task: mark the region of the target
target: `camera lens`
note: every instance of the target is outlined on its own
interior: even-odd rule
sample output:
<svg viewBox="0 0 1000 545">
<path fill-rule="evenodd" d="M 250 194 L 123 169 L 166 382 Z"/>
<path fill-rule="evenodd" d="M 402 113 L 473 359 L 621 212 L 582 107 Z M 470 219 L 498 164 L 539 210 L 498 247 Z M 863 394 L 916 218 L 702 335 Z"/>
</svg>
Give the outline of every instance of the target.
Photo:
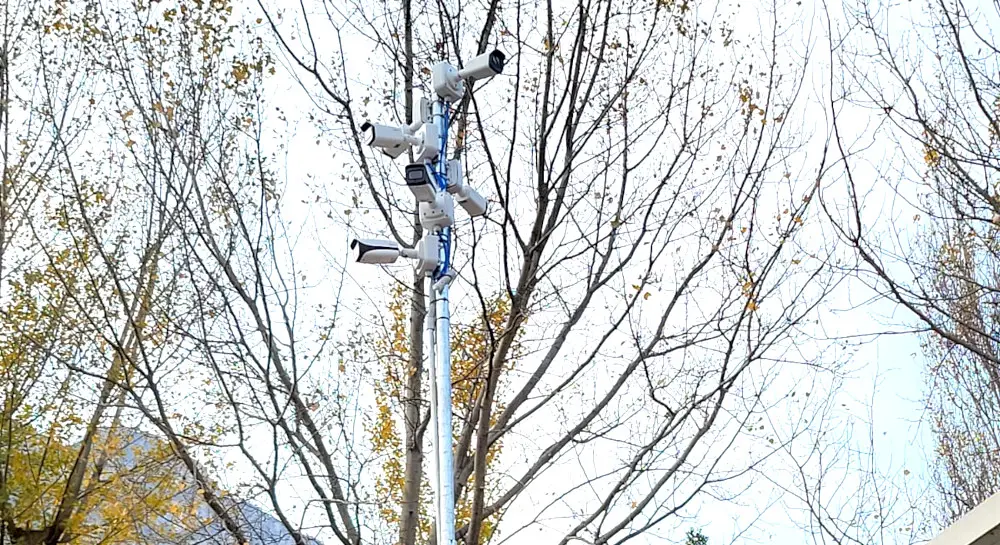
<svg viewBox="0 0 1000 545">
<path fill-rule="evenodd" d="M 374 142 L 375 136 L 375 127 L 370 123 L 365 121 L 360 128 L 363 133 L 366 145 L 370 145 Z"/>
<path fill-rule="evenodd" d="M 489 63 L 490 69 L 494 72 L 498 74 L 502 72 L 506 58 L 505 54 L 498 50 L 494 50 L 489 57 Z"/>
</svg>

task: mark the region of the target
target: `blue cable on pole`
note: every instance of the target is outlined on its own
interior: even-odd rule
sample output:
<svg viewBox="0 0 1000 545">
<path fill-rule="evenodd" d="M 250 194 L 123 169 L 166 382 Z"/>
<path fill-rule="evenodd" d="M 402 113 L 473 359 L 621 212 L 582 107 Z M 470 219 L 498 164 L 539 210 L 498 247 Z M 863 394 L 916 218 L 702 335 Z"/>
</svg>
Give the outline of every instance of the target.
<svg viewBox="0 0 1000 545">
<path fill-rule="evenodd" d="M 441 191 L 447 191 L 447 158 L 445 152 L 449 135 L 450 123 L 450 106 L 448 102 L 441 100 L 441 113 L 443 120 L 443 129 L 440 135 L 440 145 L 439 147 L 442 151 L 438 158 L 437 164 L 435 170 L 436 180 Z M 451 228 L 447 227 L 443 229 L 439 235 L 439 242 L 443 250 L 443 259 L 439 268 L 435 273 L 435 281 L 441 278 L 450 272 L 451 244 Z"/>
</svg>

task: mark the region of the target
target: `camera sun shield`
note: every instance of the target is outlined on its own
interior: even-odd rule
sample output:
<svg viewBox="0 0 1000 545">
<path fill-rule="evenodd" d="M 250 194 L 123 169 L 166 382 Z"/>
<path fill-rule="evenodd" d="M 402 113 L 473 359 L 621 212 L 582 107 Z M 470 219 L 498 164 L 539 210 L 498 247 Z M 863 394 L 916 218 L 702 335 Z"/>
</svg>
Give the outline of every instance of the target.
<svg viewBox="0 0 1000 545">
<path fill-rule="evenodd" d="M 436 181 L 429 165 L 425 163 L 413 163 L 405 166 L 405 178 L 407 186 L 411 191 L 418 202 L 433 202 L 437 199 L 438 191 Z"/>
<path fill-rule="evenodd" d="M 400 246 L 394 241 L 374 239 L 354 239 L 351 243 L 350 248 L 357 251 L 356 261 L 360 263 L 371 264 L 390 264 L 395 262 L 399 257 L 401 253 Z"/>
</svg>

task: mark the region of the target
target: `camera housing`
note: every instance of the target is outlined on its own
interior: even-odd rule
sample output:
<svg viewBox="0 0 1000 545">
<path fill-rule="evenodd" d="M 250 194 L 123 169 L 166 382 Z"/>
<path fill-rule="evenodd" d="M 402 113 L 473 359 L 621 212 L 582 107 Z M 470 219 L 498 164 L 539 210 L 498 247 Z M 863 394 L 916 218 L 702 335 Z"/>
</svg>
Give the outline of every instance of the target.
<svg viewBox="0 0 1000 545">
<path fill-rule="evenodd" d="M 349 247 L 358 251 L 356 261 L 360 263 L 378 265 L 385 265 L 394 263 L 399 257 L 415 259 L 415 269 L 421 274 L 426 274 L 434 271 L 438 267 L 439 255 L 438 240 L 436 234 L 428 233 L 418 243 L 415 248 L 402 247 L 394 241 L 378 239 L 354 239 Z"/>
<path fill-rule="evenodd" d="M 418 160 L 422 161 L 435 159 L 440 151 L 439 130 L 436 124 L 426 123 L 421 119 L 408 126 L 395 126 L 371 123 L 366 120 L 360 127 L 367 145 L 381 149 L 383 153 L 391 158 L 396 159 L 409 147 L 417 147 L 416 154 Z"/>
<path fill-rule="evenodd" d="M 421 143 L 415 138 L 403 127 L 378 124 L 374 124 L 366 121 L 360 127 L 367 145 L 378 148 L 386 155 L 394 159 L 398 157 L 409 147 Z"/>
<path fill-rule="evenodd" d="M 482 54 L 472 59 L 466 63 L 465 67 L 458 71 L 458 77 L 464 80 L 469 78 L 480 79 L 486 79 L 502 73 L 506 58 L 505 54 L 497 49 L 491 52 Z"/>
<path fill-rule="evenodd" d="M 451 198 L 447 198 L 439 189 L 435 175 L 429 163 L 411 163 L 405 169 L 405 178 L 407 186 L 411 191 L 418 202 L 419 221 L 426 229 L 444 228 L 454 224 L 454 204 Z"/>
<path fill-rule="evenodd" d="M 395 262 L 400 256 L 402 252 L 400 247 L 396 242 L 387 240 L 375 239 L 354 239 L 351 243 L 350 248 L 358 252 L 355 262 L 369 264 L 390 264 Z"/>
<path fill-rule="evenodd" d="M 487 202 L 485 198 L 474 189 L 464 184 L 464 175 L 461 162 L 456 159 L 448 160 L 448 175 L 449 181 L 446 189 L 450 194 L 455 195 L 455 199 L 464 210 L 472 217 L 478 217 L 486 214 Z"/>
<path fill-rule="evenodd" d="M 434 202 L 438 197 L 439 190 L 434 174 L 429 164 L 421 162 L 419 163 L 411 163 L 405 167 L 405 178 L 408 189 L 411 191 L 418 202 Z"/>
<path fill-rule="evenodd" d="M 477 217 L 485 215 L 487 208 L 487 200 L 473 188 L 466 186 L 463 193 L 456 196 L 456 200 L 463 209 L 472 217 Z"/>
</svg>

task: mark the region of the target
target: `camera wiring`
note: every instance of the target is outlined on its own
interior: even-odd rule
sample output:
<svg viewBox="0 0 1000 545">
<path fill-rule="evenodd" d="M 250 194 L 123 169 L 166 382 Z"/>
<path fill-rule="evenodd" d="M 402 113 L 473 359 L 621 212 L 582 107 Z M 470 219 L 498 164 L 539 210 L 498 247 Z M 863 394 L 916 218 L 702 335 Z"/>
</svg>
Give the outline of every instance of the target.
<svg viewBox="0 0 1000 545">
<path fill-rule="evenodd" d="M 451 265 L 451 227 L 444 227 L 438 235 L 438 240 L 443 252 L 443 258 L 440 266 L 434 275 L 434 280 L 439 280 L 450 273 Z M 443 129 L 439 135 L 440 141 L 439 149 L 446 150 L 450 129 L 450 102 L 441 100 L 441 115 L 443 119 Z M 447 192 L 447 157 L 443 152 L 438 158 L 435 168 L 435 173 L 437 184 L 442 192 Z"/>
</svg>

